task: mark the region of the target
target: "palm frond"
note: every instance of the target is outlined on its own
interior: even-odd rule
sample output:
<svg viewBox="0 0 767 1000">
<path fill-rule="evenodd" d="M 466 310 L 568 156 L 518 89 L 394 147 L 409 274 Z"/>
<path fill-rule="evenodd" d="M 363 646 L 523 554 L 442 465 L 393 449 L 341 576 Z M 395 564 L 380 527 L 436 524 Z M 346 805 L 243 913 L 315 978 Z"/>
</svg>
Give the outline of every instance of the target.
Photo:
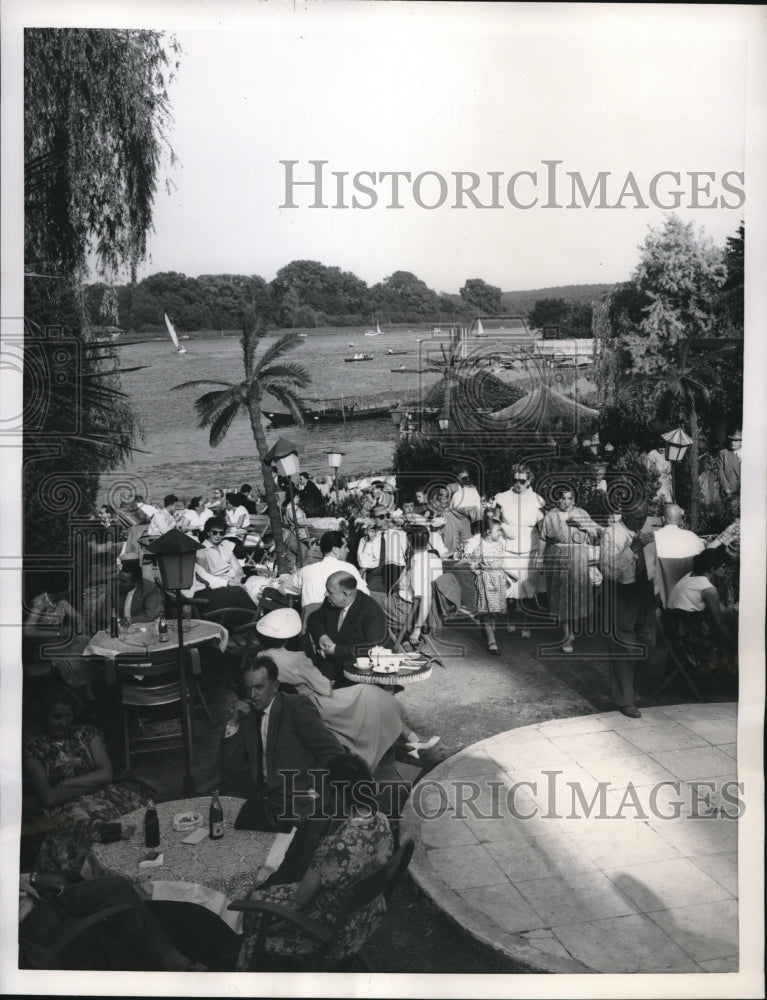
<svg viewBox="0 0 767 1000">
<path fill-rule="evenodd" d="M 295 349 L 303 343 L 303 339 L 299 337 L 297 333 L 290 332 L 284 335 L 278 340 L 267 348 L 254 369 L 254 374 L 260 375 L 268 365 L 282 357 L 287 353 Z"/>
<path fill-rule="evenodd" d="M 240 411 L 240 402 L 239 400 L 232 403 L 220 412 L 211 425 L 210 430 L 209 440 L 211 447 L 216 447 L 225 437 L 231 425 Z M 201 421 L 200 426 L 205 426 L 205 423 Z"/>
<path fill-rule="evenodd" d="M 258 380 L 266 382 L 275 379 L 283 379 L 289 382 L 293 382 L 297 387 L 304 388 L 311 384 L 312 378 L 308 370 L 301 365 L 294 362 L 284 362 L 282 364 L 260 369 L 258 373 Z"/>
<path fill-rule="evenodd" d="M 288 387 L 274 387 L 269 390 L 271 395 L 291 412 L 297 424 L 304 425 L 303 403 L 294 391 Z"/>
<path fill-rule="evenodd" d="M 193 388 L 199 388 L 205 386 L 222 386 L 228 388 L 233 388 L 235 384 L 229 381 L 206 379 L 200 379 L 196 380 L 192 380 L 175 385 L 171 387 L 171 391 Z"/>
<path fill-rule="evenodd" d="M 255 361 L 256 353 L 261 340 L 266 336 L 267 331 L 265 326 L 261 320 L 256 321 L 254 325 L 251 325 L 252 321 L 247 319 L 244 327 L 241 342 L 244 366 L 246 377 L 250 377 L 254 372 L 256 366 Z"/>
<path fill-rule="evenodd" d="M 227 391 L 218 390 L 205 394 L 197 399 L 193 405 L 200 418 L 199 426 L 204 427 L 213 422 L 223 410 L 233 405 L 239 407 L 242 401 L 234 388 Z"/>
</svg>

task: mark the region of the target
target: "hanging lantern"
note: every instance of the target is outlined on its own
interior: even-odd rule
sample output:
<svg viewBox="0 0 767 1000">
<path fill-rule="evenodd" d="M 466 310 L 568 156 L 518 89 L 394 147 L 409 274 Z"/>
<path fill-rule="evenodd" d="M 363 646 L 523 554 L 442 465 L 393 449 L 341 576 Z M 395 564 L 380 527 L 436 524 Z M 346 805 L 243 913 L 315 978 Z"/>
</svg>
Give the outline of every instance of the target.
<svg viewBox="0 0 767 1000">
<path fill-rule="evenodd" d="M 688 449 L 693 443 L 692 438 L 687 435 L 681 427 L 660 435 L 666 443 L 665 447 L 666 457 L 671 463 L 681 462 L 684 458 Z"/>
</svg>

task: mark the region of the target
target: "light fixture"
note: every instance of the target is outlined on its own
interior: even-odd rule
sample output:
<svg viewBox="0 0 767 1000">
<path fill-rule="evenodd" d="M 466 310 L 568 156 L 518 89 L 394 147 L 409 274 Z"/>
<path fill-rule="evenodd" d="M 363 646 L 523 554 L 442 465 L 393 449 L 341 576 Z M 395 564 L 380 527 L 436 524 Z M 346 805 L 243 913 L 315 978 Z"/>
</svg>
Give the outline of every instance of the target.
<svg viewBox="0 0 767 1000">
<path fill-rule="evenodd" d="M 391 418 L 393 423 L 395 427 L 399 427 L 401 423 L 402 419 L 402 412 L 399 408 L 395 408 L 390 411 Z"/>
<path fill-rule="evenodd" d="M 688 449 L 693 444 L 693 439 L 686 434 L 682 428 L 677 428 L 661 435 L 662 439 L 666 442 L 665 451 L 667 460 L 673 463 L 681 462 L 684 458 Z"/>
<path fill-rule="evenodd" d="M 450 423 L 448 414 L 445 410 L 438 416 L 438 424 L 441 431 L 447 431 Z"/>
<path fill-rule="evenodd" d="M 342 462 L 345 453 L 331 450 L 327 450 L 326 453 L 328 457 L 328 465 L 335 470 L 338 470 Z"/>
</svg>

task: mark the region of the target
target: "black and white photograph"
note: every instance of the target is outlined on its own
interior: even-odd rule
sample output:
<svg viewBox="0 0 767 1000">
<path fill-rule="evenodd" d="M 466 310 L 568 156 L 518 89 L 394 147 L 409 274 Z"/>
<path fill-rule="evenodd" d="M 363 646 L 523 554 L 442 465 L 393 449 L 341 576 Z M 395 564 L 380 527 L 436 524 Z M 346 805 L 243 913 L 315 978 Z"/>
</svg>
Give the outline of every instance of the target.
<svg viewBox="0 0 767 1000">
<path fill-rule="evenodd" d="M 764 996 L 763 728 L 765 696 L 766 251 L 767 9 L 764 5 L 539 4 L 352 0 L 122 4 L 6 0 L 2 6 L 2 272 L 0 363 L 0 985 L 3 993 L 48 995 L 742 997 Z"/>
</svg>

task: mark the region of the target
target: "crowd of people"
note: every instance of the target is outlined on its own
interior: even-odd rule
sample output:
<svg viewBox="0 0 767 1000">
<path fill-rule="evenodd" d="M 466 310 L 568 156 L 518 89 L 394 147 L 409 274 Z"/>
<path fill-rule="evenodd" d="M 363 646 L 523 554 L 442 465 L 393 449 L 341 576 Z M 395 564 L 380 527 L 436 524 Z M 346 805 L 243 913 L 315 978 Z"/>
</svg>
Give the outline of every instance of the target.
<svg viewBox="0 0 767 1000">
<path fill-rule="evenodd" d="M 393 475 L 345 483 L 346 517 L 335 516 L 340 493 L 304 474 L 294 491 L 281 492 L 283 540 L 288 548 L 289 569 L 280 564 L 263 502 L 246 483 L 238 490 L 213 489 L 186 502 L 169 493 L 157 507 L 138 495 L 116 510 L 102 508 L 89 539 L 89 570 L 79 594 L 45 591 L 31 600 L 26 623 L 31 634 L 71 633 L 52 661 L 65 683 L 46 702 L 43 731 L 24 745 L 25 772 L 50 824 L 34 867 L 64 880 L 76 879 L 87 853 L 107 823 L 140 804 L 134 790 L 116 784 L 102 735 L 95 726 L 78 722 L 76 688 L 88 695 L 93 677 L 67 663 L 115 608 L 124 623 L 154 621 L 167 608 L 149 546 L 174 527 L 198 541 L 194 580 L 185 597 L 203 613 L 251 610 L 257 634 L 254 653 L 241 664 L 238 693 L 220 741 L 220 791 L 244 799 L 238 825 L 253 830 L 300 830 L 279 871 L 253 894 L 266 902 L 291 902 L 321 920 L 337 903 L 344 886 L 391 856 L 394 839 L 386 816 L 353 795 L 358 782 L 369 782 L 385 756 L 398 742 L 413 752 L 439 741 L 414 731 L 393 688 L 357 683 L 349 676 L 356 661 L 377 645 L 414 650 L 449 616 L 463 611 L 463 622 L 478 626 L 489 653 L 514 663 L 514 646 L 502 648 L 496 628 L 529 640 L 535 631 L 559 626 L 561 655 L 573 655 L 584 620 L 599 616 L 608 651 L 611 695 L 617 709 L 630 718 L 639 718 L 634 677 L 653 655 L 659 614 L 689 658 L 703 669 L 736 671 L 737 592 L 719 590 L 721 571 L 738 563 L 739 518 L 715 538 L 701 538 L 683 526 L 684 512 L 668 499 L 658 524 L 641 498 L 623 509 L 592 516 L 578 504 L 575 485 L 561 480 L 548 496 L 536 493 L 534 468 L 522 462 L 511 467 L 508 488 L 486 499 L 464 468 L 425 491 L 399 492 Z M 270 961 L 302 954 L 308 943 L 298 930 L 284 930 L 269 940 Z M 358 916 L 337 944 L 339 958 L 381 919 L 380 906 Z M 329 791 L 316 783 L 317 768 L 330 775 L 340 809 L 309 821 L 308 809 Z M 248 918 L 237 968 L 256 969 L 255 930 Z M 155 961 L 187 968 L 189 961 L 161 938 Z"/>
</svg>

